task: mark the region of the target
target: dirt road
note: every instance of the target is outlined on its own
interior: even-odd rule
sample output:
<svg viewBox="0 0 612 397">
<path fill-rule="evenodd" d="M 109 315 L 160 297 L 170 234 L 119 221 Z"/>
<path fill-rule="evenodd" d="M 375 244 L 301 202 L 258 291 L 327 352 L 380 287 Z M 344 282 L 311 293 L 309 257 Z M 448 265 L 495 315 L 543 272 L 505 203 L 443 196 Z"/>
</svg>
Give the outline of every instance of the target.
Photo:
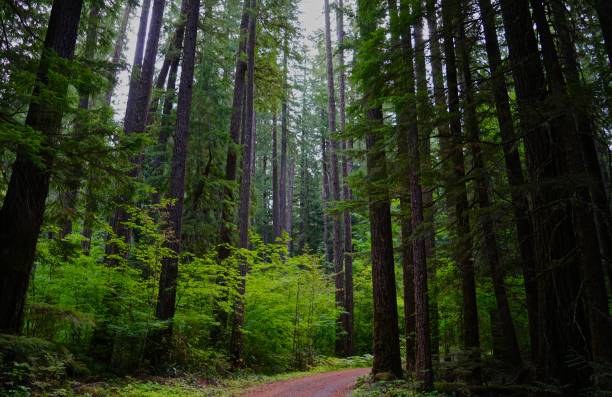
<svg viewBox="0 0 612 397">
<path fill-rule="evenodd" d="M 343 397 L 347 396 L 354 385 L 357 378 L 367 374 L 371 371 L 369 368 L 359 368 L 323 373 L 305 377 L 272 383 L 251 389 L 240 395 L 240 397 Z"/>
</svg>

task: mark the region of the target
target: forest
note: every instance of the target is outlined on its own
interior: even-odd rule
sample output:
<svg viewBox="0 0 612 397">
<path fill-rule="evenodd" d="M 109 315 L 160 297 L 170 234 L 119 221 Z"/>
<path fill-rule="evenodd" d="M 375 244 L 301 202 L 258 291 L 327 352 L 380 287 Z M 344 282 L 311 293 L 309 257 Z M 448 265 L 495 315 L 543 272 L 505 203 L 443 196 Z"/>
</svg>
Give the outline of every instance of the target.
<svg viewBox="0 0 612 397">
<path fill-rule="evenodd" d="M 612 389 L 612 0 L 29 0 L 1 0 L 0 9 L 0 396 L 413 396 L 611 396 Z M 308 382 L 328 392 L 296 391 L 299 382 Z"/>
</svg>

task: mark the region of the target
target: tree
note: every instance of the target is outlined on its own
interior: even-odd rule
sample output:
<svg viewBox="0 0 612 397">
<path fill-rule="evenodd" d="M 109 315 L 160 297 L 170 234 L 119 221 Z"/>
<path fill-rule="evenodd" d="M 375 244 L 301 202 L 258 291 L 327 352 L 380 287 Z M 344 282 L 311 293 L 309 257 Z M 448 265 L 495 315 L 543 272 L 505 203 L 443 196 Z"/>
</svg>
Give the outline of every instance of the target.
<svg viewBox="0 0 612 397">
<path fill-rule="evenodd" d="M 340 201 L 340 185 L 338 155 L 338 145 L 336 139 L 336 113 L 335 90 L 333 63 L 333 57 L 331 39 L 331 29 L 329 0 L 324 0 L 325 28 L 325 44 L 327 83 L 327 98 L 328 130 L 331 139 L 330 156 L 332 198 L 334 202 Z M 336 348 L 336 354 L 344 354 L 346 350 L 346 337 L 347 333 L 345 315 L 345 302 L 343 256 L 342 243 L 342 225 L 340 214 L 336 211 L 332 214 L 333 224 L 333 253 L 335 277 L 336 289 L 336 303 L 338 308 L 342 310 L 337 321 Z"/>
<path fill-rule="evenodd" d="M 245 118 L 242 160 L 242 174 L 240 188 L 239 227 L 239 248 L 248 249 L 249 239 L 249 217 L 251 190 L 252 164 L 253 164 L 255 123 L 254 104 L 255 49 L 256 43 L 257 1 L 251 0 L 249 10 L 250 15 L 248 29 L 248 38 L 246 47 L 247 61 L 247 71 L 245 103 L 245 112 L 243 117 Z M 248 269 L 248 265 L 243 259 L 239 265 L 239 272 L 240 280 L 238 288 L 238 298 L 235 304 L 230 345 L 231 358 L 234 366 L 241 366 L 243 358 L 243 336 L 241 327 L 244 323 L 244 295 L 246 287 L 246 276 Z"/>
<path fill-rule="evenodd" d="M 185 186 L 185 173 L 187 158 L 187 150 L 190 121 L 196 46 L 200 4 L 200 0 L 189 0 L 186 19 L 182 62 L 177 111 L 177 120 L 175 130 L 169 193 L 168 198 L 172 201 L 167 208 L 168 218 L 168 248 L 172 251 L 172 255 L 163 260 L 160 278 L 156 312 L 156 318 L 165 321 L 172 320 L 174 316 L 176 303 L 176 288 L 179 258 L 181 251 L 181 231 L 183 214 Z M 171 325 L 166 329 L 171 332 Z"/>
<path fill-rule="evenodd" d="M 17 153 L 17 157 L 12 167 L 11 177 L 0 214 L 0 270 L 1 274 L 0 311 L 0 330 L 10 333 L 19 333 L 21 329 L 25 300 L 30 280 L 36 245 L 43 219 L 54 159 L 53 149 L 58 144 L 57 139 L 65 109 L 68 85 L 65 75 L 66 60 L 70 60 L 74 54 L 80 17 L 83 1 L 54 0 L 51 11 L 41 57 L 25 123 L 28 128 L 41 133 L 41 144 L 37 153 L 28 153 L 22 150 Z"/>
<path fill-rule="evenodd" d="M 459 5 L 459 17 L 458 48 L 461 60 L 460 68 L 463 76 L 464 92 L 464 121 L 466 132 L 469 138 L 473 164 L 472 170 L 475 174 L 475 185 L 477 200 L 482 212 L 479 221 L 483 236 L 482 244 L 486 259 L 489 263 L 497 307 L 497 315 L 501 323 L 508 356 L 507 361 L 516 368 L 521 368 L 522 362 L 517 337 L 507 297 L 498 244 L 493 222 L 489 214 L 491 204 L 489 196 L 489 177 L 485 168 L 484 160 L 480 142 L 480 132 L 476 107 L 473 78 L 471 68 L 471 56 L 467 41 L 465 25 L 468 8 L 468 4 L 464 2 Z"/>
<path fill-rule="evenodd" d="M 374 360 L 372 373 L 388 372 L 398 378 L 402 376 L 399 342 L 399 338 L 392 238 L 389 194 L 384 182 L 387 178 L 386 153 L 382 145 L 383 117 L 381 106 L 377 102 L 377 84 L 373 78 L 378 62 L 366 70 L 362 70 L 359 76 L 364 93 L 365 118 L 364 122 L 367 156 L 368 188 L 368 209 L 370 221 L 372 273 L 374 297 L 374 319 L 373 344 Z M 357 19 L 362 43 L 357 54 L 359 60 L 372 56 L 380 57 L 380 54 L 366 54 L 366 48 L 371 49 L 372 40 L 380 39 L 376 34 L 379 12 L 374 1 L 360 0 L 357 4 Z"/>
<path fill-rule="evenodd" d="M 450 137 L 449 142 L 445 143 L 452 170 L 452 182 L 447 182 L 446 188 L 449 202 L 453 208 L 456 226 L 455 256 L 461 273 L 463 300 L 463 339 L 464 347 L 469 353 L 472 360 L 476 362 L 472 375 L 472 381 L 480 382 L 480 367 L 479 363 L 480 351 L 479 329 L 474 268 L 474 264 L 471 255 L 471 239 L 468 209 L 469 206 L 465 181 L 465 169 L 462 136 L 462 130 L 459 109 L 459 100 L 455 46 L 455 40 L 458 30 L 457 16 L 459 15 L 457 5 L 449 0 L 442 0 L 442 11 L 444 27 L 444 52 L 446 60 L 446 74 L 448 93 L 448 108 L 450 120 Z"/>
<path fill-rule="evenodd" d="M 153 0 L 153 5 L 147 37 L 146 46 L 143 57 L 144 40 L 147 30 L 148 8 L 151 0 L 143 0 L 142 8 L 135 55 L 130 82 L 124 122 L 124 134 L 131 135 L 144 132 L 146 126 L 155 66 L 165 5 L 165 0 Z M 124 206 L 130 201 L 124 193 L 118 200 L 118 205 L 113 214 L 111 224 L 114 235 L 124 240 L 127 244 L 130 240 L 131 236 L 130 228 L 124 223 L 128 220 L 128 215 Z M 115 256 L 119 254 L 119 247 L 110 241 L 106 248 L 107 261 L 110 265 L 116 262 Z M 139 158 L 133 158 L 132 161 L 134 165 L 129 172 L 130 178 L 135 178 L 139 173 Z"/>
</svg>

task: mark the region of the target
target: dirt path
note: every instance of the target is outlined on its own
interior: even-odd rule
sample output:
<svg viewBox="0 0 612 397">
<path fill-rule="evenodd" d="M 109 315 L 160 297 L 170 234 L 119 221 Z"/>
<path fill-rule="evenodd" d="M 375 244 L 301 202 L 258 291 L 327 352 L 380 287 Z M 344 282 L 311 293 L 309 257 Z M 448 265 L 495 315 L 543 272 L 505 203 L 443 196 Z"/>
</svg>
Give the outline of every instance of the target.
<svg viewBox="0 0 612 397">
<path fill-rule="evenodd" d="M 371 371 L 369 368 L 359 368 L 323 373 L 305 377 L 272 383 L 251 389 L 240 395 L 240 397 L 343 397 L 347 396 L 354 385 L 357 378 L 367 374 Z"/>
</svg>

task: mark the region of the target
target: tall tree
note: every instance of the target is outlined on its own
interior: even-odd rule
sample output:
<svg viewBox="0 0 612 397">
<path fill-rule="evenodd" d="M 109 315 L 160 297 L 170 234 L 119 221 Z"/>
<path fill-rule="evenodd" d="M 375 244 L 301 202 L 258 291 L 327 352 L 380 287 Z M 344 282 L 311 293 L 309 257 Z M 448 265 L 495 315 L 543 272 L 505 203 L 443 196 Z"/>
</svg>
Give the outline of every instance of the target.
<svg viewBox="0 0 612 397">
<path fill-rule="evenodd" d="M 243 119 L 243 112 L 245 92 L 245 85 L 247 68 L 246 57 L 246 49 L 248 37 L 248 29 L 250 17 L 250 0 L 244 0 L 240 25 L 239 40 L 235 66 L 233 93 L 232 108 L 230 123 L 230 136 L 231 140 L 228 144 L 226 160 L 225 179 L 229 185 L 224 188 L 224 197 L 220 230 L 220 237 L 221 245 L 219 249 L 219 258 L 224 259 L 228 257 L 229 253 L 229 246 L 232 242 L 232 231 L 230 226 L 233 221 L 233 204 L 234 190 L 231 185 L 236 180 L 238 155 L 237 151 L 240 141 L 241 124 Z"/>
<path fill-rule="evenodd" d="M 372 373 L 388 372 L 394 376 L 401 377 L 402 373 L 399 343 L 399 336 L 392 238 L 389 192 L 385 183 L 387 178 L 386 152 L 383 145 L 383 114 L 381 106 L 378 104 L 379 86 L 372 76 L 376 76 L 381 62 L 381 53 L 371 53 L 374 48 L 379 48 L 382 43 L 372 46 L 374 40 L 380 40 L 377 30 L 378 21 L 381 16 L 375 0 L 358 0 L 357 5 L 357 23 L 359 28 L 361 44 L 356 55 L 358 60 L 364 60 L 372 57 L 379 62 L 368 62 L 369 67 L 361 71 L 359 77 L 364 94 L 365 118 L 364 123 L 367 155 L 368 209 L 370 221 L 372 274 L 374 301 L 374 314 L 373 347 L 374 359 Z"/>
<path fill-rule="evenodd" d="M 465 181 L 465 166 L 464 162 L 462 128 L 459 110 L 459 99 L 455 44 L 458 28 L 458 4 L 452 0 L 442 0 L 442 10 L 444 29 L 444 51 L 446 62 L 446 73 L 448 96 L 448 108 L 450 120 L 450 139 L 447 155 L 451 163 L 452 171 L 452 182 L 447 182 L 447 193 L 449 201 L 454 210 L 456 232 L 455 251 L 455 257 L 461 273 L 463 304 L 463 343 L 475 365 L 472 375 L 473 382 L 480 382 L 480 366 L 479 362 L 480 350 L 479 330 L 474 265 L 471 253 L 471 240 L 469 216 L 468 212 L 469 206 Z"/>
<path fill-rule="evenodd" d="M 330 136 L 331 147 L 329 148 L 330 156 L 332 201 L 336 202 L 340 201 L 340 188 L 338 154 L 338 146 L 336 138 L 336 113 L 335 90 L 331 33 L 330 11 L 329 0 L 324 0 L 325 30 L 325 43 L 327 86 L 327 97 L 328 129 Z M 332 215 L 333 223 L 333 249 L 336 306 L 342 310 L 337 320 L 336 345 L 336 354 L 341 355 L 346 351 L 346 324 L 344 312 L 345 310 L 345 303 L 343 257 L 342 242 L 342 224 L 339 212 L 335 210 Z"/>
<path fill-rule="evenodd" d="M 495 297 L 497 305 L 497 316 L 502 326 L 502 333 L 505 341 L 504 346 L 507 356 L 507 360 L 514 368 L 520 368 L 522 364 L 519 346 L 507 296 L 498 243 L 493 220 L 490 215 L 491 201 L 489 197 L 489 177 L 486 170 L 480 140 L 480 132 L 476 107 L 475 90 L 471 68 L 471 49 L 467 42 L 468 41 L 466 29 L 467 16 L 469 11 L 467 2 L 461 2 L 459 10 L 458 49 L 460 56 L 460 68 L 463 78 L 463 107 L 466 133 L 469 138 L 473 164 L 472 171 L 475 176 L 475 186 L 477 199 L 481 212 L 479 221 L 483 236 L 482 244 L 485 258 L 489 264 Z"/>
<path fill-rule="evenodd" d="M 60 199 L 64 207 L 63 223 L 58 237 L 63 238 L 73 232 L 73 219 L 77 211 L 76 208 L 81 176 L 81 165 L 77 164 L 72 164 L 71 174 L 66 183 L 66 190 L 60 193 Z M 100 10 L 100 5 L 96 2 L 91 3 L 87 21 L 87 26 L 85 44 L 83 55 L 83 59 L 87 62 L 93 62 L 98 41 Z M 90 95 L 84 83 L 79 88 L 79 106 L 80 111 L 85 112 L 90 108 Z M 75 132 L 81 132 L 85 127 L 82 118 L 85 115 L 79 115 L 75 127 Z"/>
<path fill-rule="evenodd" d="M 344 305 L 345 312 L 344 327 L 346 332 L 345 355 L 350 356 L 354 354 L 354 311 L 353 276 L 353 256 L 352 225 L 351 212 L 348 208 L 343 211 L 344 235 L 343 233 L 344 251 Z M 338 0 L 336 11 L 336 18 L 338 69 L 338 81 L 339 103 L 338 107 L 339 121 L 339 129 L 340 133 L 346 133 L 346 77 L 344 55 L 344 40 L 345 36 L 344 27 L 344 7 L 343 0 Z M 344 154 L 342 158 L 342 199 L 347 201 L 352 199 L 352 194 L 348 179 L 351 169 L 351 163 L 348 151 L 352 150 L 352 139 L 344 139 L 343 144 Z"/>
<path fill-rule="evenodd" d="M 128 135 L 145 132 L 154 72 L 166 0 L 153 0 L 153 6 L 151 12 L 150 23 L 147 27 L 149 0 L 144 0 L 142 10 L 136 46 L 136 51 L 131 75 L 124 121 L 124 132 Z M 112 216 L 111 225 L 113 234 L 126 242 L 130 242 L 131 236 L 130 228 L 124 223 L 129 219 L 125 205 L 129 203 L 128 193 L 124 192 L 117 200 L 117 206 Z M 115 256 L 119 254 L 119 247 L 114 243 L 109 241 L 106 246 L 107 262 L 112 263 L 116 261 Z M 130 177 L 135 178 L 139 172 L 139 157 L 132 158 L 133 167 L 129 172 Z M 143 57 L 144 39 L 148 28 L 146 46 Z"/>
<path fill-rule="evenodd" d="M 511 188 L 512 205 L 514 213 L 518 243 L 524 279 L 531 348 L 532 353 L 538 351 L 538 306 L 535 257 L 532 225 L 530 220 L 527 193 L 525 189 L 525 182 L 518 148 L 517 137 L 514 126 L 503 65 L 500 50 L 495 20 L 495 14 L 490 0 L 479 0 L 480 14 L 482 19 L 485 43 L 491 79 L 493 97 L 495 105 L 496 115 L 502 139 L 502 144 L 507 178 Z"/>
<path fill-rule="evenodd" d="M 65 72 L 64 61 L 73 58 L 83 0 L 54 0 L 52 6 L 35 83 L 24 125 L 36 131 L 40 131 L 42 140 L 38 153 L 30 153 L 20 150 L 13 165 L 10 179 L 0 214 L 0 331 L 11 333 L 19 333 L 22 325 L 24 306 L 32 269 L 36 245 L 42 223 L 46 200 L 49 190 L 49 183 L 54 162 L 54 152 L 61 127 L 63 114 L 67 106 L 66 100 L 68 84 L 63 76 Z M 41 162 L 35 161 L 35 156 L 40 158 Z"/>
<path fill-rule="evenodd" d="M 281 236 L 282 232 L 282 228 L 280 222 L 280 197 L 279 186 L 278 143 L 277 120 L 277 115 L 274 111 L 272 118 L 272 186 L 273 196 L 272 205 L 273 227 L 273 235 L 275 240 Z"/>
<path fill-rule="evenodd" d="M 248 27 L 248 36 L 246 49 L 247 61 L 247 76 L 245 90 L 244 134 L 242 160 L 242 173 L 240 187 L 240 203 L 238 217 L 239 221 L 239 247 L 245 249 L 249 248 L 249 238 L 248 234 L 250 225 L 249 218 L 253 157 L 255 125 L 254 104 L 255 58 L 257 12 L 257 0 L 251 0 L 249 10 L 250 15 Z M 238 287 L 238 296 L 235 304 L 230 345 L 231 360 L 234 366 L 241 366 L 243 362 L 243 334 L 242 327 L 244 323 L 244 295 L 246 288 L 246 276 L 248 269 L 248 265 L 243 259 L 239 265 L 239 273 L 240 279 Z"/>
<path fill-rule="evenodd" d="M 195 57 L 200 4 L 200 0 L 189 0 L 187 11 L 184 38 L 184 45 L 182 61 L 177 110 L 177 118 L 175 131 L 169 190 L 168 197 L 173 202 L 167 207 L 168 218 L 167 222 L 168 234 L 167 247 L 172 251 L 172 255 L 163 260 L 160 277 L 156 311 L 156 317 L 161 320 L 172 320 L 174 316 L 176 303 L 176 288 L 179 258 L 181 251 L 181 234 L 185 188 L 185 179 L 187 156 L 187 148 L 190 123 Z M 171 332 L 171 325 L 166 329 Z"/>
</svg>

